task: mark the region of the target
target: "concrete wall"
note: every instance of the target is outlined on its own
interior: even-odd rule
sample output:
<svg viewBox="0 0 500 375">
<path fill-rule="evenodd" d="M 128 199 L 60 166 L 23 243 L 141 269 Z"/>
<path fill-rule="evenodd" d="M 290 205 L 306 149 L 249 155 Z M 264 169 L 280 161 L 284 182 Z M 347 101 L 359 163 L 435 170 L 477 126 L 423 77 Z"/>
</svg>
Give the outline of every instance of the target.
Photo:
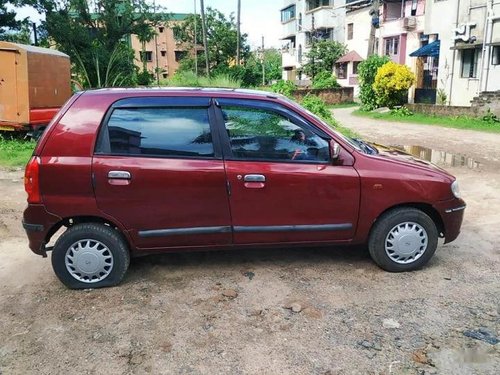
<svg viewBox="0 0 500 375">
<path fill-rule="evenodd" d="M 478 117 L 482 115 L 478 108 L 474 108 L 465 106 L 447 106 L 443 105 L 423 104 L 407 104 L 404 106 L 413 112 L 436 116 L 459 116 Z"/>
<path fill-rule="evenodd" d="M 488 109 L 500 119 L 500 90 L 493 92 L 484 92 L 479 96 L 473 99 L 472 104 L 472 108 L 478 111 L 478 113 L 484 114 L 487 113 Z"/>
<path fill-rule="evenodd" d="M 298 89 L 293 92 L 293 96 L 296 101 L 300 101 L 308 94 L 316 95 L 328 104 L 336 104 L 349 102 L 353 102 L 354 98 L 353 93 L 354 91 L 352 87 L 340 87 L 342 88 L 330 89 Z"/>
</svg>

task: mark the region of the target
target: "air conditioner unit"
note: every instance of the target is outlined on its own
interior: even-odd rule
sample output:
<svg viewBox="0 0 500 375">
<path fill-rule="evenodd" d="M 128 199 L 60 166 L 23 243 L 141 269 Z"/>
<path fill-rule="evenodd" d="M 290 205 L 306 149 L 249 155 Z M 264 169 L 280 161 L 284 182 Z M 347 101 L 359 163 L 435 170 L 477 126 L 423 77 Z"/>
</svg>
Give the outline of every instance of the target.
<svg viewBox="0 0 500 375">
<path fill-rule="evenodd" d="M 411 30 L 416 28 L 417 24 L 417 22 L 416 17 L 404 17 L 403 20 L 403 28 L 407 30 Z"/>
</svg>

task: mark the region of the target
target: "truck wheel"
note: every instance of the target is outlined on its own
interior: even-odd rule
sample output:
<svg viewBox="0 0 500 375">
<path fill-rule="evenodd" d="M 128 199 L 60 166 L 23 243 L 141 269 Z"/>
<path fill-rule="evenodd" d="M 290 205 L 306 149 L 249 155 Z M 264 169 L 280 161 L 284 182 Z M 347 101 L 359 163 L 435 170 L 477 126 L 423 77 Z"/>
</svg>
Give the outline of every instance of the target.
<svg viewBox="0 0 500 375">
<path fill-rule="evenodd" d="M 62 283 L 71 289 L 94 288 L 113 286 L 117 285 L 123 278 L 128 268 L 130 261 L 130 257 L 127 243 L 116 230 L 106 225 L 95 223 L 85 223 L 72 226 L 57 240 L 52 253 L 52 265 L 55 273 Z"/>
<path fill-rule="evenodd" d="M 370 254 L 375 263 L 385 270 L 391 272 L 402 272 L 418 269 L 425 265 L 433 255 L 436 249 L 438 240 L 438 232 L 435 224 L 431 218 L 423 212 L 417 209 L 411 208 L 398 208 L 390 211 L 381 216 L 375 223 L 370 235 L 368 245 Z"/>
</svg>

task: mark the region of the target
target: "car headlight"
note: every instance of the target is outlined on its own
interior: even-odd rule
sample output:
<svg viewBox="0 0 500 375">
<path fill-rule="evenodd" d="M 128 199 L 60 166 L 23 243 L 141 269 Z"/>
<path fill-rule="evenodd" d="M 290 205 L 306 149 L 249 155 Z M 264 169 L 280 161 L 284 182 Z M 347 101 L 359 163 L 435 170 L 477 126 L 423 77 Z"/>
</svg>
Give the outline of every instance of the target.
<svg viewBox="0 0 500 375">
<path fill-rule="evenodd" d="M 451 190 L 453 194 L 456 198 L 461 198 L 460 190 L 459 187 L 458 182 L 456 179 L 451 185 Z"/>
</svg>

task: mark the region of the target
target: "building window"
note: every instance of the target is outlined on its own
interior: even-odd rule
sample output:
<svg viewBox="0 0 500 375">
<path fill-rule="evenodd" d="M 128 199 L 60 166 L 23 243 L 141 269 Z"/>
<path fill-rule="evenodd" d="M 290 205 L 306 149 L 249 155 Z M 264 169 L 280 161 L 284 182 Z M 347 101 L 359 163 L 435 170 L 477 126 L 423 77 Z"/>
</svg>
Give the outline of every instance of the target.
<svg viewBox="0 0 500 375">
<path fill-rule="evenodd" d="M 163 33 L 164 31 L 164 27 L 159 27 L 159 33 Z"/>
<path fill-rule="evenodd" d="M 166 51 L 161 51 L 161 56 L 164 57 L 166 56 Z"/>
<path fill-rule="evenodd" d="M 141 61 L 153 62 L 152 61 L 152 51 L 144 51 L 146 52 L 140 51 L 140 57 Z"/>
<path fill-rule="evenodd" d="M 175 53 L 175 61 L 178 62 L 185 58 L 187 54 L 187 52 L 185 51 L 177 51 L 173 52 Z"/>
<path fill-rule="evenodd" d="M 360 62 L 353 62 L 353 74 L 356 75 L 358 74 L 358 66 Z"/>
<path fill-rule="evenodd" d="M 399 37 L 392 37 L 390 38 L 386 38 L 384 42 L 385 42 L 385 47 L 384 45 L 385 51 L 385 55 L 389 56 L 394 55 L 398 55 L 399 47 Z"/>
<path fill-rule="evenodd" d="M 286 8 L 281 11 L 281 22 L 284 23 L 285 23 L 295 18 L 296 14 L 295 15 L 296 9 L 295 5 L 292 5 Z"/>
<path fill-rule="evenodd" d="M 306 4 L 306 9 L 309 11 L 320 7 L 333 5 L 333 0 L 308 0 Z"/>
<path fill-rule="evenodd" d="M 347 26 L 347 38 L 348 40 L 352 40 L 353 38 L 353 23 L 349 23 Z"/>
<path fill-rule="evenodd" d="M 162 73 L 162 76 L 165 80 L 168 76 L 168 73 Z"/>
<path fill-rule="evenodd" d="M 492 49 L 492 65 L 500 65 L 500 46 L 493 46 Z"/>
<path fill-rule="evenodd" d="M 416 16 L 417 14 L 418 0 L 412 0 L 411 11 L 411 16 Z"/>
<path fill-rule="evenodd" d="M 466 49 L 462 51 L 462 65 L 461 78 L 477 78 L 478 61 L 481 53 L 480 49 Z"/>
<path fill-rule="evenodd" d="M 336 65 L 336 74 L 338 79 L 346 79 L 347 77 L 347 72 L 348 64 L 346 63 L 339 63 L 337 64 Z"/>
</svg>

